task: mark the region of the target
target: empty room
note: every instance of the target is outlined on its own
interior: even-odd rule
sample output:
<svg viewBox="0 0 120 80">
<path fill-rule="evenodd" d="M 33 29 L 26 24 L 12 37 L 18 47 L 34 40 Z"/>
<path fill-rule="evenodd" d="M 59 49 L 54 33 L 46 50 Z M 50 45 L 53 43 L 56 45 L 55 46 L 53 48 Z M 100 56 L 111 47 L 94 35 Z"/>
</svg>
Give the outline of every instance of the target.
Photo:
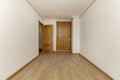
<svg viewBox="0 0 120 80">
<path fill-rule="evenodd" d="M 120 0 L 0 0 L 0 80 L 120 80 Z"/>
</svg>

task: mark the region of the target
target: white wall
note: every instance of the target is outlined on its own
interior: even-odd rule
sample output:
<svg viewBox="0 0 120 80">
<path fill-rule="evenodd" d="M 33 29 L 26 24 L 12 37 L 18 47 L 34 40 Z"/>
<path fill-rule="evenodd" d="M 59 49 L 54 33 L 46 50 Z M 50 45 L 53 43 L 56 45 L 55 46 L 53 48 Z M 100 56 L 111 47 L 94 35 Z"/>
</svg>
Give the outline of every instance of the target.
<svg viewBox="0 0 120 80">
<path fill-rule="evenodd" d="M 2 77 L 3 80 L 7 78 L 30 61 L 38 55 L 38 23 L 39 17 L 36 13 L 30 6 L 26 1 L 27 0 L 1 0 L 0 3 L 0 73 Z"/>
<path fill-rule="evenodd" d="M 73 16 L 72 25 L 72 53 L 80 53 L 80 18 L 77 16 Z"/>
<path fill-rule="evenodd" d="M 2 80 L 1 74 L 0 76 L 0 80 Z"/>
<path fill-rule="evenodd" d="M 96 0 L 96 1 L 87 11 L 81 18 L 81 49 L 81 53 L 90 60 L 104 71 L 107 73 L 116 80 L 120 80 L 120 0 Z"/>
<path fill-rule="evenodd" d="M 1 77 L 0 80 L 2 80 Z"/>
</svg>

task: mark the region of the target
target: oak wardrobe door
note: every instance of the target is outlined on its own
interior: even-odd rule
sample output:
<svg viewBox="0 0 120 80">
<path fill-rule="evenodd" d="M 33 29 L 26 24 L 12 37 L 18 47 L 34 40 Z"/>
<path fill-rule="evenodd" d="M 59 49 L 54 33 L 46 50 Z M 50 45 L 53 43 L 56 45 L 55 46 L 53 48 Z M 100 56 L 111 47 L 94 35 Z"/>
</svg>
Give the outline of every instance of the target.
<svg viewBox="0 0 120 80">
<path fill-rule="evenodd" d="M 71 51 L 71 22 L 57 22 L 57 51 Z"/>
</svg>

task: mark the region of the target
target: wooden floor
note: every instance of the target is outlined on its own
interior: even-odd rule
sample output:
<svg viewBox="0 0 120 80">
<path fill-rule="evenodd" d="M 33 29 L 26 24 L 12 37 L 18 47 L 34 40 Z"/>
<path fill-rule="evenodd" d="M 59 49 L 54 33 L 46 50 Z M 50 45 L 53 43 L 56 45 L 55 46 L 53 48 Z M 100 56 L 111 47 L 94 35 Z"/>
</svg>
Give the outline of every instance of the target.
<svg viewBox="0 0 120 80">
<path fill-rule="evenodd" d="M 21 71 L 11 78 L 8 80 L 112 80 L 109 78 L 100 71 L 95 67 L 92 65 L 80 55 L 79 54 L 65 53 L 56 53 L 52 54 L 40 54 L 40 56 L 31 63 Z"/>
</svg>

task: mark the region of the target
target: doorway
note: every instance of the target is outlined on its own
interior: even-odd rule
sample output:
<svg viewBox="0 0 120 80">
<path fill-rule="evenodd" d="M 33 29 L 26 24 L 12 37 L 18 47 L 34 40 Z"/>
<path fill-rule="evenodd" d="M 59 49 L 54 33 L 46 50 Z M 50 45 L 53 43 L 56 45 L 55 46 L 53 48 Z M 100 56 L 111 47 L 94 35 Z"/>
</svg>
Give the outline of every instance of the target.
<svg viewBox="0 0 120 80">
<path fill-rule="evenodd" d="M 71 34 L 72 30 L 71 32 L 72 23 L 70 22 L 57 22 L 57 51 L 71 52 L 71 38 L 72 32 Z"/>
<path fill-rule="evenodd" d="M 42 29 L 42 37 L 43 35 L 42 39 L 42 43 L 44 44 L 42 44 L 43 48 L 42 48 L 44 53 L 52 53 L 53 51 L 53 26 L 51 25 L 44 25 L 44 27 Z"/>
<path fill-rule="evenodd" d="M 39 52 L 42 52 L 42 29 L 44 25 L 40 22 L 39 23 Z"/>
</svg>

